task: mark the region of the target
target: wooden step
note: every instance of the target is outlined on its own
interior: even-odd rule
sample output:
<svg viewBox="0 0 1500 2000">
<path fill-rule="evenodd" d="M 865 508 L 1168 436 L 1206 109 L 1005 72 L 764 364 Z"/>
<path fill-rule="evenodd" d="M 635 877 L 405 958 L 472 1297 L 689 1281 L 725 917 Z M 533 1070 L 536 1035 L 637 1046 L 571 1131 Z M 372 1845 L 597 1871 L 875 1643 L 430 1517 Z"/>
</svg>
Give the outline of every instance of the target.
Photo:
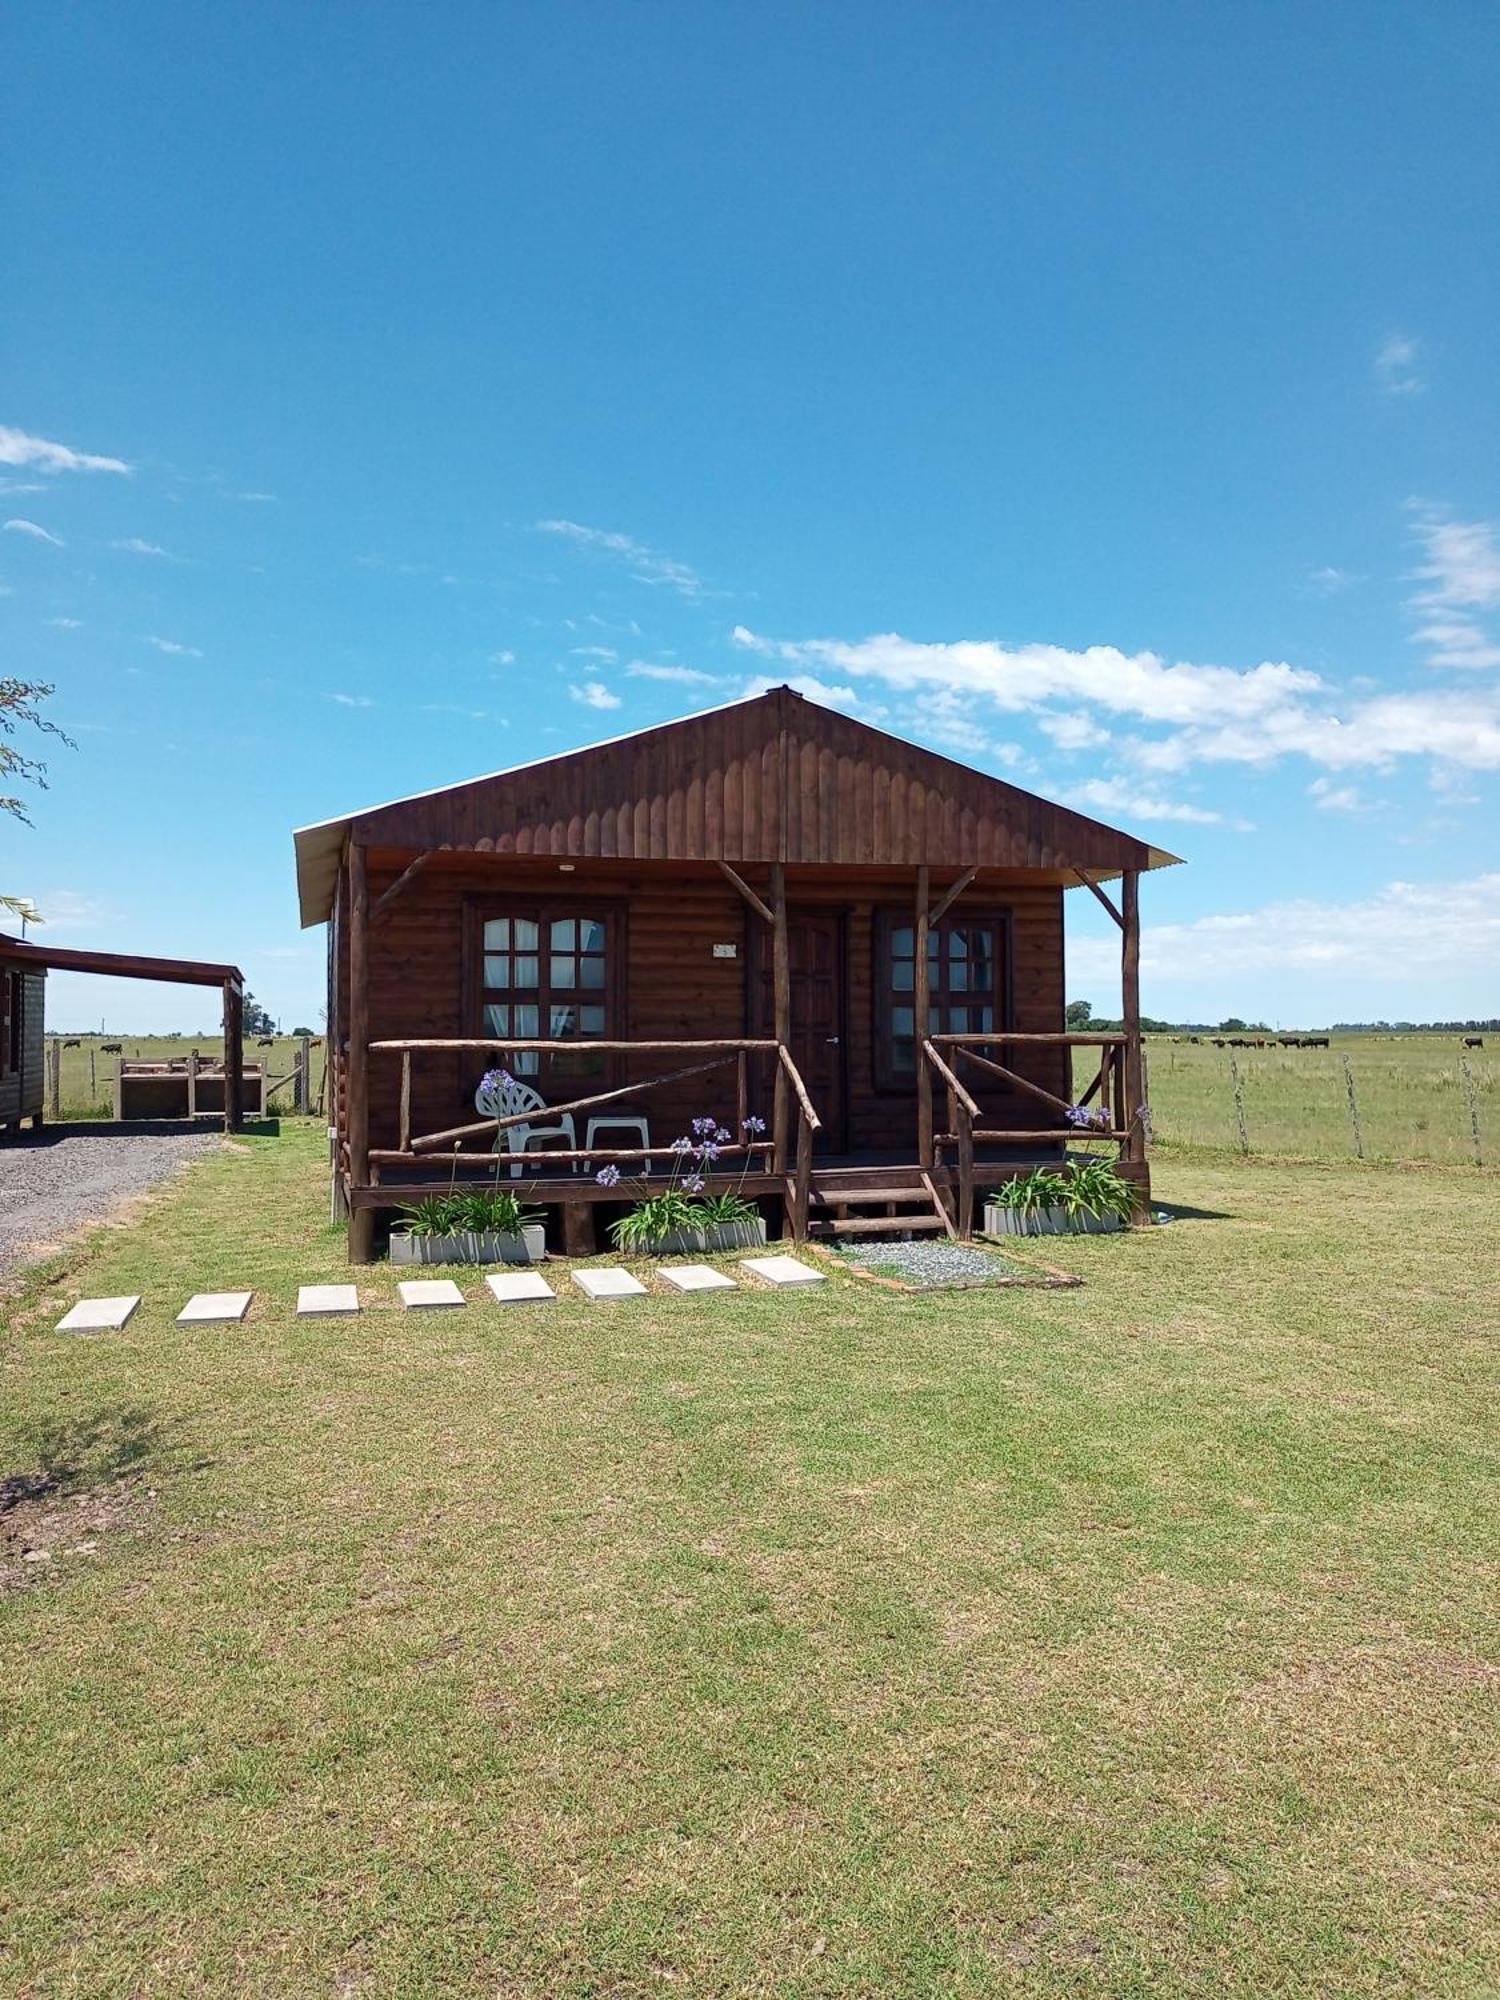
<svg viewBox="0 0 1500 2000">
<path fill-rule="evenodd" d="M 947 1226 L 943 1218 L 930 1211 L 882 1218 L 866 1217 L 814 1221 L 809 1224 L 809 1233 L 813 1235 L 845 1235 L 892 1236 L 904 1233 L 928 1233 L 945 1231 Z"/>
<path fill-rule="evenodd" d="M 810 1191 L 811 1201 L 830 1206 L 864 1206 L 887 1203 L 913 1203 L 923 1207 L 931 1207 L 926 1190 L 919 1184 L 885 1185 L 857 1188 L 840 1188 L 814 1183 Z"/>
</svg>

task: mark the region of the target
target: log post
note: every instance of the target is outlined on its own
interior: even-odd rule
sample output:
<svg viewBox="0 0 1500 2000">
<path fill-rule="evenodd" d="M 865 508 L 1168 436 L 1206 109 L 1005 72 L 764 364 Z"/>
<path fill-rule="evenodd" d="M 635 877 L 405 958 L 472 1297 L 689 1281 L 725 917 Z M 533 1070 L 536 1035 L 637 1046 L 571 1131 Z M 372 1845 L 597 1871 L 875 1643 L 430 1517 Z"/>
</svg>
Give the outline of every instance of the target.
<svg viewBox="0 0 1500 2000">
<path fill-rule="evenodd" d="M 294 1086 L 294 1101 L 296 1113 L 307 1116 L 311 1111 L 311 1070 L 310 1037 L 299 1037 L 296 1055 L 296 1078 Z"/>
<path fill-rule="evenodd" d="M 929 918 L 929 867 L 925 863 L 917 868 L 914 937 L 914 1035 L 913 1054 L 917 1095 L 917 1137 L 919 1165 L 929 1171 L 934 1166 L 932 1096 L 923 1046 L 930 1032 L 930 980 L 928 960 Z"/>
<path fill-rule="evenodd" d="M 411 1104 L 412 1058 L 409 1048 L 402 1053 L 398 1148 L 403 1152 L 409 1151 L 411 1144 Z"/>
<path fill-rule="evenodd" d="M 799 1115 L 792 1225 L 793 1241 L 802 1242 L 807 1239 L 813 1147 L 813 1128 L 806 1115 Z"/>
<path fill-rule="evenodd" d="M 746 1126 L 749 1115 L 748 1072 L 748 1059 L 745 1050 L 738 1052 L 736 1064 L 736 1113 L 737 1121 L 736 1140 L 743 1140 L 748 1137 Z"/>
<path fill-rule="evenodd" d="M 773 1032 L 776 1040 L 790 1053 L 791 1025 L 791 978 L 784 864 L 777 862 L 771 865 L 770 880 L 773 923 Z M 788 1150 L 789 1089 L 784 1067 L 778 1059 L 775 1066 L 773 1112 L 773 1151 L 774 1171 L 779 1175 L 786 1174 Z"/>
<path fill-rule="evenodd" d="M 244 1123 L 243 1058 L 243 988 L 231 979 L 224 984 L 224 1127 L 226 1132 L 239 1132 Z"/>
<path fill-rule="evenodd" d="M 369 1184 L 369 1007 L 368 956 L 369 904 L 365 848 L 352 841 L 349 850 L 349 949 L 350 953 L 347 1072 L 347 1134 L 351 1188 L 360 1188 Z M 352 1265 L 373 1262 L 374 1214 L 370 1208 L 352 1205 L 347 1248 Z"/>
<path fill-rule="evenodd" d="M 971 1241 L 973 1232 L 974 1194 L 974 1129 L 973 1116 L 966 1103 L 960 1102 L 956 1105 L 958 1117 L 958 1168 L 959 1172 L 957 1233 L 960 1241 Z"/>
<path fill-rule="evenodd" d="M 1124 1162 L 1143 1166 L 1146 1156 L 1144 1118 L 1144 1080 L 1140 1020 L 1139 975 L 1140 937 L 1139 912 L 1139 870 L 1126 869 L 1121 877 L 1122 955 L 1122 1027 L 1125 1037 L 1122 1062 L 1125 1116 L 1121 1127 L 1128 1133 L 1122 1149 Z"/>
<path fill-rule="evenodd" d="M 55 1033 L 47 1044 L 48 1098 L 48 1115 L 55 1121 L 60 1119 L 61 1101 L 61 1040 Z"/>
</svg>

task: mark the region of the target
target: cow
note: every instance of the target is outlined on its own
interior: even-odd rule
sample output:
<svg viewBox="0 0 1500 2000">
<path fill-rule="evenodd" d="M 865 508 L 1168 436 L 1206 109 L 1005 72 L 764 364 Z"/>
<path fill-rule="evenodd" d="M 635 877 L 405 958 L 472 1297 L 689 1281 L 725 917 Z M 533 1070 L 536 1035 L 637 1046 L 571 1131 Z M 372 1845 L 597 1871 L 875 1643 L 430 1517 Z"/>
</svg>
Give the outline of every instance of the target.
<svg viewBox="0 0 1500 2000">
<path fill-rule="evenodd" d="M 77 1048 L 81 1046 L 79 1038 L 68 1038 L 63 1041 L 62 1045 L 64 1049 Z"/>
<path fill-rule="evenodd" d="M 101 1043 L 99 1052 L 106 1054 L 112 1053 L 118 1055 L 122 1052 L 122 1044 L 118 1042 L 109 1043 Z"/>
<path fill-rule="evenodd" d="M 1484 1038 L 1480 1036 L 1464 1036 L 1463 1041 L 1464 1049 L 1482 1048 L 1484 1044 Z"/>
<path fill-rule="evenodd" d="M 263 1048 L 272 1048 L 275 1044 L 275 1037 L 259 1037 L 256 1046 Z"/>
</svg>

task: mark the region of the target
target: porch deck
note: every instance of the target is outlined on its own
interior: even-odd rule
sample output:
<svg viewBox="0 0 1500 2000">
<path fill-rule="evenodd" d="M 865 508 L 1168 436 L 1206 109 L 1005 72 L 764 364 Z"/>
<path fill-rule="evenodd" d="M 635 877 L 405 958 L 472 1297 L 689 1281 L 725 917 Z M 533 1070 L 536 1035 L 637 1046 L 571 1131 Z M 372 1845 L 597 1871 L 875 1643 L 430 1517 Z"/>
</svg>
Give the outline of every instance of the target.
<svg viewBox="0 0 1500 2000">
<path fill-rule="evenodd" d="M 1063 1164 L 1084 1135 L 1117 1145 L 1119 1171 L 1150 1196 L 1139 1121 L 1125 1112 L 1125 1036 L 1115 1034 L 934 1035 L 921 1044 L 922 1064 L 913 1090 L 911 1150 L 819 1151 L 822 1122 L 786 1045 L 762 1039 L 600 1044 L 601 1054 L 670 1055 L 675 1066 L 662 1075 L 547 1106 L 548 1120 L 605 1105 L 649 1106 L 651 1094 L 686 1075 L 733 1069 L 737 1136 L 701 1176 L 705 1195 L 732 1192 L 780 1204 L 783 1232 L 799 1242 L 818 1230 L 817 1209 L 840 1218 L 825 1229 L 940 1228 L 963 1240 L 972 1233 L 977 1196 L 1036 1166 Z M 401 1128 L 397 1147 L 369 1147 L 358 1173 L 347 1144 L 339 1143 L 334 1164 L 336 1198 L 350 1215 L 393 1210 L 446 1186 L 498 1183 L 531 1203 L 561 1210 L 564 1240 L 574 1254 L 593 1246 L 595 1207 L 627 1203 L 639 1188 L 664 1188 L 678 1164 L 665 1134 L 646 1147 L 581 1147 L 514 1153 L 501 1145 L 507 1127 L 536 1121 L 536 1111 L 482 1119 L 419 1136 L 409 1129 L 413 1060 L 428 1055 L 479 1054 L 497 1063 L 568 1048 L 557 1041 L 408 1040 L 371 1042 L 368 1058 L 399 1057 L 402 1067 Z M 1055 1096 L 997 1059 L 1016 1043 L 1098 1048 L 1099 1071 L 1076 1105 Z M 1048 1109 L 1052 1124 L 993 1130 L 958 1068 L 964 1064 Z M 777 1081 L 770 1133 L 758 1137 L 746 1115 L 748 1062 L 770 1056 Z M 945 1099 L 947 1119 L 940 1130 L 934 1115 L 934 1094 Z M 598 1168 L 617 1167 L 618 1183 L 600 1182 Z M 342 1063 L 334 1082 L 336 1096 L 347 1088 Z"/>
</svg>

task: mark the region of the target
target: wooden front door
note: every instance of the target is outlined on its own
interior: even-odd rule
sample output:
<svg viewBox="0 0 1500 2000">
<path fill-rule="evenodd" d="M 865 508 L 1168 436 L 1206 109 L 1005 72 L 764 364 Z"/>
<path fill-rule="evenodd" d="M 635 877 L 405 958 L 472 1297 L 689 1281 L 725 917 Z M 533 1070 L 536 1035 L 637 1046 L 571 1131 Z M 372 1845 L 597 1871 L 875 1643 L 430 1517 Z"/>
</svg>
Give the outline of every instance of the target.
<svg viewBox="0 0 1500 2000">
<path fill-rule="evenodd" d="M 845 1038 L 844 928 L 842 914 L 793 908 L 788 911 L 788 937 L 791 983 L 791 1054 L 821 1121 L 816 1150 L 825 1155 L 845 1150 Z M 769 1035 L 775 1032 L 771 942 L 767 933 L 759 956 L 758 975 L 760 1032 Z"/>
</svg>

